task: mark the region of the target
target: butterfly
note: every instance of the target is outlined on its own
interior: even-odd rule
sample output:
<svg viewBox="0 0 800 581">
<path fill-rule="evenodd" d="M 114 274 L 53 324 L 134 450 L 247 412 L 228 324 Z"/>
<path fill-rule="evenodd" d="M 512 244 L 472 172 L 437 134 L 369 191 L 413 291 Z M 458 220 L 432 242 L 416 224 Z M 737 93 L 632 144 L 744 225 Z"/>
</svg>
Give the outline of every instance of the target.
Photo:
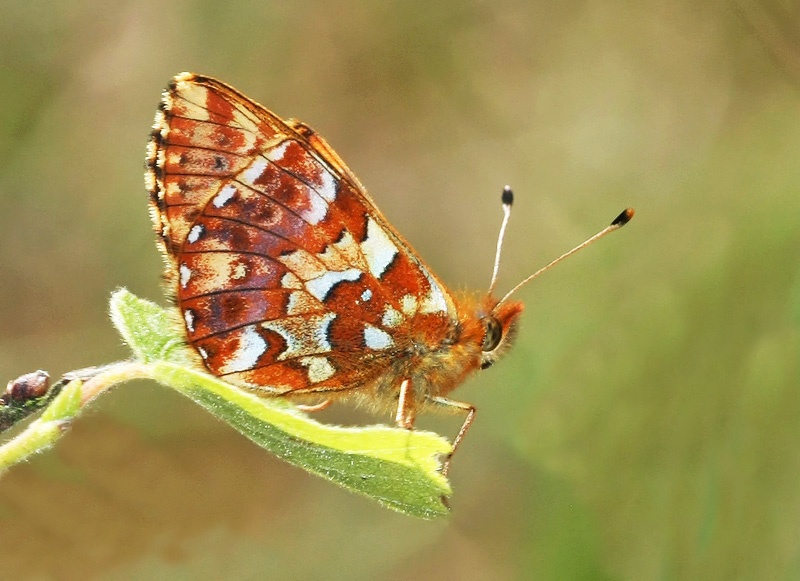
<svg viewBox="0 0 800 581">
<path fill-rule="evenodd" d="M 377 208 L 361 183 L 324 139 L 300 121 L 282 119 L 228 85 L 207 76 L 185 73 L 176 76 L 163 94 L 148 147 L 146 180 L 153 223 L 166 264 L 166 282 L 182 316 L 186 340 L 204 368 L 221 379 L 264 396 L 291 398 L 312 412 L 342 398 L 394 414 L 395 425 L 412 430 L 418 413 L 429 410 L 463 414 L 465 419 L 441 472 L 447 474 L 452 456 L 474 419 L 476 406 L 451 398 L 449 394 L 469 376 L 492 365 L 510 347 L 524 305 L 507 298 L 536 272 L 499 301 L 493 294 L 499 260 L 500 240 L 490 291 L 453 295 Z M 630 220 L 633 210 L 627 210 L 594 239 Z M 505 210 L 504 231 L 513 197 L 508 187 L 502 195 Z"/>
</svg>

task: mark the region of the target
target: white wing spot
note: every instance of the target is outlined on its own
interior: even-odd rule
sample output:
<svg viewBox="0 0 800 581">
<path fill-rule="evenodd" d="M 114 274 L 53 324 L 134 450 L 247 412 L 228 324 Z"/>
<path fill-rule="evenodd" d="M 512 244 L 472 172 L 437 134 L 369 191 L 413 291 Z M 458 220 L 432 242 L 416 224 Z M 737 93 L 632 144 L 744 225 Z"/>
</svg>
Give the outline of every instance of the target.
<svg viewBox="0 0 800 581">
<path fill-rule="evenodd" d="M 257 363 L 259 358 L 267 351 L 268 345 L 266 341 L 257 331 L 252 325 L 242 329 L 238 335 L 239 343 L 232 357 L 224 363 L 221 369 L 221 373 L 233 373 L 252 369 Z"/>
<path fill-rule="evenodd" d="M 418 303 L 417 299 L 413 294 L 407 294 L 401 298 L 401 308 L 403 312 L 407 316 L 413 316 L 416 312 L 418 307 Z"/>
<path fill-rule="evenodd" d="M 212 201 L 213 206 L 217 208 L 221 208 L 231 200 L 236 193 L 236 188 L 230 184 L 226 184 L 222 189 L 214 198 Z"/>
<path fill-rule="evenodd" d="M 399 325 L 403 322 L 404 318 L 402 314 L 398 311 L 390 306 L 387 305 L 382 318 L 382 324 L 384 327 L 391 328 L 395 327 Z"/>
<path fill-rule="evenodd" d="M 366 347 L 376 350 L 381 350 L 390 347 L 394 344 L 390 335 L 384 331 L 378 328 L 368 324 L 366 324 L 364 330 L 364 340 Z"/>
<path fill-rule="evenodd" d="M 262 157 L 257 157 L 242 173 L 242 182 L 248 185 L 254 185 L 255 181 L 261 177 L 268 165 L 268 161 Z"/>
<path fill-rule="evenodd" d="M 287 148 L 289 144 L 289 140 L 284 140 L 281 144 L 267 151 L 264 155 L 271 161 L 276 161 L 281 160 L 284 156 Z"/>
<path fill-rule="evenodd" d="M 204 348 L 200 347 L 196 347 L 197 350 L 203 360 L 209 359 L 208 358 L 208 354 Z"/>
<path fill-rule="evenodd" d="M 367 234 L 366 238 L 360 245 L 362 252 L 366 259 L 371 273 L 376 279 L 379 279 L 394 259 L 398 252 L 398 250 L 383 229 L 370 217 L 367 218 Z"/>
<path fill-rule="evenodd" d="M 323 221 L 327 215 L 328 209 L 328 204 L 313 191 L 308 191 L 306 197 L 308 201 L 309 207 L 301 212 L 301 217 L 308 221 L 312 225 L 316 225 Z"/>
<path fill-rule="evenodd" d="M 425 274 L 430 284 L 430 290 L 420 303 L 420 313 L 424 314 L 428 314 L 440 312 L 448 312 L 447 301 L 442 290 L 435 280 L 431 277 L 429 273 L 425 271 Z"/>
<path fill-rule="evenodd" d="M 332 313 L 327 313 L 323 318 L 319 325 L 314 328 L 314 337 L 317 343 L 321 347 L 323 351 L 331 351 L 331 346 L 328 340 L 328 331 L 331 323 L 336 317 L 336 315 Z"/>
<path fill-rule="evenodd" d="M 192 275 L 191 269 L 184 263 L 182 263 L 179 268 L 180 278 L 180 284 L 181 288 L 186 288 L 190 279 Z"/>
<path fill-rule="evenodd" d="M 327 380 L 335 374 L 335 369 L 326 357 L 311 356 L 302 358 L 298 362 L 308 368 L 308 378 L 311 383 L 318 383 Z"/>
<path fill-rule="evenodd" d="M 323 171 L 320 176 L 321 182 L 319 193 L 323 198 L 329 202 L 333 202 L 336 198 L 337 181 L 329 171 Z"/>
<path fill-rule="evenodd" d="M 361 300 L 367 302 L 365 301 L 369 301 L 372 297 L 373 293 L 372 293 L 371 289 L 366 289 L 362 292 L 361 296 Z"/>
<path fill-rule="evenodd" d="M 331 271 L 326 272 L 317 278 L 307 281 L 305 285 L 309 293 L 321 301 L 324 301 L 329 293 L 335 285 L 343 281 L 356 281 L 361 277 L 362 273 L 356 269 L 349 269 L 341 272 Z"/>
<path fill-rule="evenodd" d="M 242 263 L 235 263 L 230 272 L 230 278 L 233 280 L 240 280 L 246 278 L 248 273 L 248 270 L 246 265 Z"/>
<path fill-rule="evenodd" d="M 195 330 L 194 325 L 194 312 L 190 309 L 186 309 L 184 312 L 184 318 L 187 331 L 193 334 Z"/>
<path fill-rule="evenodd" d="M 202 225 L 197 224 L 192 227 L 187 237 L 188 242 L 193 244 L 197 242 L 200 238 L 203 233 L 204 229 Z"/>
</svg>

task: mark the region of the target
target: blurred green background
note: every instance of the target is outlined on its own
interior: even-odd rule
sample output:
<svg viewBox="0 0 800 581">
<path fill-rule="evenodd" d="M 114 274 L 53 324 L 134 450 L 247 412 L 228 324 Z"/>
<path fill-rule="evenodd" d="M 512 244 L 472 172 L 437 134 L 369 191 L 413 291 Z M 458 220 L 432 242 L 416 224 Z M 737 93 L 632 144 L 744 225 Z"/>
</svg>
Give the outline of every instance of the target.
<svg viewBox="0 0 800 581">
<path fill-rule="evenodd" d="M 186 1 L 54 3 L 36 0 L 3 4 L 0 19 L 0 377 L 8 379 L 38 368 L 60 373 L 128 356 L 107 319 L 107 297 L 118 285 L 160 302 L 161 261 L 154 246 L 142 177 L 145 146 L 160 92 L 173 75 L 186 70 L 219 77 L 285 117 L 297 116 L 324 135 L 370 190 L 383 211 L 452 289 L 488 286 L 500 211 L 499 192 L 507 182 L 517 194 L 500 280 L 501 291 L 603 226 L 627 205 L 638 211 L 632 224 L 546 275 L 520 293 L 527 306 L 517 346 L 506 359 L 455 392 L 478 407 L 477 419 L 453 465 L 453 512 L 449 521 L 425 522 L 401 516 L 280 462 L 179 396 L 151 383 L 130 384 L 100 399 L 53 450 L 15 468 L 0 480 L 0 531 L 3 578 L 552 579 L 798 579 L 800 569 L 800 15 L 793 3 L 536 1 L 452 2 Z M 339 408 L 321 417 L 338 422 L 390 421 Z M 458 419 L 424 417 L 419 425 L 455 435 Z"/>
</svg>

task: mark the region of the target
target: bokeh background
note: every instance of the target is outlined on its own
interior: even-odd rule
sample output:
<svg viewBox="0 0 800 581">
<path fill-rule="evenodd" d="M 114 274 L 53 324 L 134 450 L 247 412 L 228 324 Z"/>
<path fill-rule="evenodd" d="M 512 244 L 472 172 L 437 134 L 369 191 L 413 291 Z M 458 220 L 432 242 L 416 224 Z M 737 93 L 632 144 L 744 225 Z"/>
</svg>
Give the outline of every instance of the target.
<svg viewBox="0 0 800 581">
<path fill-rule="evenodd" d="M 128 356 L 107 318 L 107 297 L 119 285 L 161 302 L 161 261 L 153 242 L 142 178 L 145 145 L 161 90 L 173 75 L 186 70 L 217 76 L 280 114 L 304 120 L 325 136 L 371 191 L 379 206 L 452 289 L 487 287 L 500 217 L 499 193 L 508 182 L 517 194 L 500 280 L 501 291 L 603 226 L 627 205 L 638 211 L 632 224 L 550 272 L 520 293 L 527 306 L 517 346 L 506 359 L 455 392 L 478 407 L 478 417 L 453 466 L 453 512 L 448 521 L 427 522 L 404 517 L 280 462 L 183 398 L 152 383 L 128 384 L 98 400 L 54 449 L 10 470 L 0 481 L 0 533 L 3 578 L 347 579 L 798 579 L 800 569 L 800 12 L 792 2 L 635 2 L 513 0 L 449 2 L 397 1 L 70 2 L 4 2 L 0 18 L 0 375 L 5 380 L 42 367 L 54 375 Z M 325 416 L 330 422 L 390 421 L 338 408 Z M 453 436 L 459 420 L 425 417 L 419 425 Z"/>
</svg>

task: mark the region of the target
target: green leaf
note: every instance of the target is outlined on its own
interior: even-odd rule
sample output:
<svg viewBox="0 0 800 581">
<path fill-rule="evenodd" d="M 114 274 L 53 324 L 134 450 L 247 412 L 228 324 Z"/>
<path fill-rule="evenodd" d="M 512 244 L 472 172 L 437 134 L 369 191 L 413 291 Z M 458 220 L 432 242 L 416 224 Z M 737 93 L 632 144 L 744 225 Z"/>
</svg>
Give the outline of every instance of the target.
<svg viewBox="0 0 800 581">
<path fill-rule="evenodd" d="M 190 364 L 192 360 L 182 333 L 182 323 L 178 314 L 173 310 L 163 308 L 152 302 L 140 299 L 122 287 L 112 294 L 110 302 L 110 315 L 113 323 L 137 358 L 146 363 L 154 361 L 169 361 L 186 364 Z"/>
<path fill-rule="evenodd" d="M 421 518 L 434 518 L 450 514 L 442 499 L 452 493 L 449 484 L 441 474 L 439 456 L 451 452 L 451 443 L 435 433 L 378 426 L 349 428 L 323 424 L 315 421 L 283 399 L 258 397 L 212 376 L 194 365 L 184 346 L 181 329 L 174 324 L 175 316 L 155 304 L 141 299 L 122 289 L 113 294 L 111 304 L 112 320 L 139 359 L 148 363 L 153 379 L 186 395 L 259 445 L 291 463 L 371 498 L 392 509 Z"/>
</svg>

